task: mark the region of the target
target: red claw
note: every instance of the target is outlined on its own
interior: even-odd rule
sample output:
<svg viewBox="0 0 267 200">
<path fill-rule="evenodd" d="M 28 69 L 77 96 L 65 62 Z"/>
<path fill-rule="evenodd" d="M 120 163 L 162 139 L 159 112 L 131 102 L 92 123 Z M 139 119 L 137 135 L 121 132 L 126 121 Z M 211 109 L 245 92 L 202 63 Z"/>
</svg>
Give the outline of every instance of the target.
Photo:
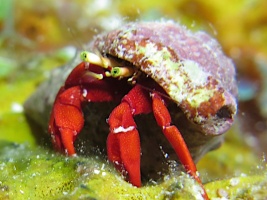
<svg viewBox="0 0 267 200">
<path fill-rule="evenodd" d="M 140 141 L 138 132 L 133 117 L 135 115 L 143 113 L 147 113 L 151 111 L 151 105 L 148 92 L 143 90 L 140 85 L 136 85 L 123 99 L 121 104 L 116 107 L 112 112 L 109 118 L 110 132 L 107 142 L 108 157 L 110 161 L 112 161 L 118 169 L 128 177 L 129 182 L 138 187 L 142 186 L 141 185 L 140 160 L 141 151 L 140 153 Z"/>
<path fill-rule="evenodd" d="M 53 144 L 55 149 L 59 151 L 64 152 L 68 155 L 72 156 L 76 154 L 74 143 L 77 137 L 84 125 L 84 120 L 81 106 L 82 102 L 88 101 L 97 102 L 110 101 L 114 99 L 114 93 L 113 89 L 108 82 L 98 80 L 89 75 L 87 77 L 86 73 L 89 69 L 88 67 L 88 63 L 82 62 L 73 70 L 67 79 L 64 86 L 60 89 L 56 97 L 52 111 L 50 117 L 49 126 L 49 130 L 48 130 L 51 135 Z M 102 73 L 103 69 L 100 67 L 90 64 L 90 70 L 93 70 Z"/>
<path fill-rule="evenodd" d="M 58 93 L 54 104 L 53 111 L 50 118 L 50 127 L 49 131 L 54 137 L 54 142 L 53 140 L 54 145 L 58 150 L 63 151 L 68 155 L 75 155 L 76 153 L 73 144 L 75 140 L 77 135 L 81 130 L 84 124 L 83 113 L 82 115 L 80 96 L 81 98 L 81 91 L 80 87 L 76 86 L 65 90 L 63 87 Z"/>
</svg>

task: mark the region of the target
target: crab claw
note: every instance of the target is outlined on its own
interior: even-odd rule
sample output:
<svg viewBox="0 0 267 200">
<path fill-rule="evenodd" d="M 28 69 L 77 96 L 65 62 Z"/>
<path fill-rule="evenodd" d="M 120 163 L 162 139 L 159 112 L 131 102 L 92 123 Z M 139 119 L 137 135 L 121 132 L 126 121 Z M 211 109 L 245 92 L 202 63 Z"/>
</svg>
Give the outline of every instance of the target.
<svg viewBox="0 0 267 200">
<path fill-rule="evenodd" d="M 142 186 L 141 185 L 140 158 L 141 151 L 139 135 L 134 121 L 133 116 L 140 114 L 144 114 L 148 113 L 152 111 L 151 104 L 151 99 L 148 92 L 142 89 L 141 85 L 136 85 L 128 94 L 124 96 L 121 103 L 111 112 L 108 122 L 110 126 L 110 133 L 107 140 L 107 151 L 109 160 L 115 164 L 116 168 L 124 174 L 127 178 L 129 182 L 138 187 Z"/>
<path fill-rule="evenodd" d="M 50 116 L 49 127 L 48 131 L 51 135 L 53 144 L 55 149 L 59 151 L 64 152 L 68 155 L 73 156 L 77 154 L 74 148 L 74 142 L 84 125 L 84 121 L 82 109 L 82 103 L 87 101 L 96 102 L 110 101 L 114 99 L 115 94 L 113 86 L 114 85 L 102 80 L 104 72 L 103 67 L 83 62 L 75 67 L 66 80 L 64 85 L 59 91 L 56 97 L 52 111 Z"/>
<path fill-rule="evenodd" d="M 107 148 L 108 156 L 109 160 L 113 162 L 116 168 L 126 176 L 128 176 L 128 180 L 135 186 L 140 187 L 141 185 L 140 160 L 140 141 L 138 132 L 136 129 L 136 125 L 133 119 L 130 107 L 126 102 L 122 102 L 119 106 L 115 108 L 111 114 L 111 117 L 109 121 L 113 126 L 111 128 L 111 132 L 108 136 L 107 141 Z"/>
<path fill-rule="evenodd" d="M 75 140 L 77 135 L 81 130 L 84 124 L 83 114 L 82 114 L 80 97 L 82 92 L 80 87 L 76 86 L 66 90 L 62 87 L 58 93 L 54 104 L 50 118 L 49 127 L 49 132 L 51 135 L 53 144 L 55 148 L 59 151 L 65 152 L 68 155 L 72 156 L 76 155 L 75 149 L 73 144 Z"/>
</svg>

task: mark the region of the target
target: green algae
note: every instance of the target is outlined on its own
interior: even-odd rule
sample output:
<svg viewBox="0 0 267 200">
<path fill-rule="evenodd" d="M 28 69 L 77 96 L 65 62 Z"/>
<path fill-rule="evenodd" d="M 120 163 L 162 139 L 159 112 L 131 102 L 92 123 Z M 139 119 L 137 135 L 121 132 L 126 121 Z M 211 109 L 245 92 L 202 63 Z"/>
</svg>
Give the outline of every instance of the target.
<svg viewBox="0 0 267 200">
<path fill-rule="evenodd" d="M 37 148 L 32 149 L 24 145 L 20 145 L 12 143 L 7 143 L 1 142 L 0 161 L 1 161 L 0 170 L 0 188 L 2 188 L 0 195 L 0 199 L 64 199 L 159 199 L 185 197 L 196 199 L 200 194 L 201 189 L 187 174 L 183 174 L 176 177 L 166 177 L 163 183 L 156 185 L 146 186 L 142 188 L 136 188 L 126 182 L 105 162 L 101 162 L 96 159 L 84 158 L 80 157 L 74 158 L 69 158 L 46 151 L 45 149 Z M 191 189 L 193 185 L 197 190 L 192 193 Z"/>
<path fill-rule="evenodd" d="M 26 142 L 31 145 L 36 145 L 36 138 L 34 138 L 32 133 L 31 132 L 29 125 L 26 120 L 25 116 L 21 113 L 14 113 L 8 112 L 1 115 L 0 116 L 0 124 L 1 122 L 0 129 L 0 140 L 13 141 L 15 141 L 19 143 L 24 143 Z M 18 131 L 19 129 L 19 134 L 14 134 L 14 132 Z"/>
<path fill-rule="evenodd" d="M 7 188 L 0 193 L 0 198 L 13 199 L 32 199 L 47 198 L 45 199 L 60 197 L 65 191 L 67 192 L 73 189 L 75 180 L 77 176 L 73 170 L 75 163 L 71 160 L 66 159 L 66 160 L 61 159 L 40 149 L 34 149 L 30 150 L 28 146 L 11 143 L 5 144 L 1 143 L 1 171 L 0 178 L 1 188 Z"/>
<path fill-rule="evenodd" d="M 177 178 L 171 177 L 167 177 L 163 183 L 156 185 L 146 186 L 142 188 L 137 188 L 124 181 L 121 176 L 116 173 L 113 167 L 109 165 L 106 161 L 101 161 L 97 159 L 79 157 L 69 158 L 61 155 L 55 154 L 41 148 L 33 148 L 23 144 L 18 144 L 0 141 L 0 199 L 90 199 L 165 199 L 166 197 L 183 196 L 196 197 L 200 195 L 201 188 L 186 174 L 179 175 Z M 199 189 L 194 193 L 191 191 L 192 185 Z"/>
<path fill-rule="evenodd" d="M 205 185 L 208 192 L 211 197 L 224 197 L 228 199 L 265 199 L 267 195 L 267 182 L 266 177 L 267 179 L 266 172 L 264 174 L 260 175 L 235 177 L 225 180 L 212 182 L 208 184 Z"/>
<path fill-rule="evenodd" d="M 23 144 L 17 144 L 8 142 L 0 141 L 0 199 L 83 199 L 129 199 L 133 200 L 146 199 L 201 199 L 201 188 L 196 182 L 185 173 L 175 172 L 164 177 L 160 183 L 151 182 L 141 188 L 137 188 L 126 182 L 122 178 L 114 169 L 114 167 L 97 156 L 95 158 L 73 157 L 72 158 L 50 152 L 46 149 L 33 147 Z M 266 196 L 267 183 L 266 178 L 266 171 L 265 168 L 257 175 L 233 177 L 226 180 L 215 181 L 206 184 L 205 187 L 210 198 L 217 198 L 226 197 L 230 199 L 234 199 L 238 198 L 243 199 L 259 199 Z"/>
</svg>

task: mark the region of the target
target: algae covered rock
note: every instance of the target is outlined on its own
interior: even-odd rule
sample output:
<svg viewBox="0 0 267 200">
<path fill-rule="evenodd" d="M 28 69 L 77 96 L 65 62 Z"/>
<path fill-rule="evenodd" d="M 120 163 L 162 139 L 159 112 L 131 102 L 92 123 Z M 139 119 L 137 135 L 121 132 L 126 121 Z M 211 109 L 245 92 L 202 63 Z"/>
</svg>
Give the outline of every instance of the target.
<svg viewBox="0 0 267 200">
<path fill-rule="evenodd" d="M 176 176 L 167 176 L 163 183 L 156 185 L 152 184 L 141 188 L 137 188 L 126 182 L 122 179 L 108 163 L 97 158 L 88 158 L 78 157 L 68 158 L 58 154 L 54 154 L 42 148 L 29 148 L 27 145 L 4 142 L 0 142 L 0 148 L 0 199 L 167 199 L 171 199 L 181 197 L 186 197 L 190 199 L 198 199 L 201 195 L 201 187 L 197 184 L 187 174 L 183 174 Z"/>
<path fill-rule="evenodd" d="M 173 173 L 163 178 L 162 182 L 157 184 L 152 182 L 141 188 L 137 188 L 126 182 L 122 178 L 113 168 L 109 163 L 98 158 L 99 157 L 92 158 L 74 157 L 70 158 L 55 154 L 42 148 L 31 148 L 26 145 L 0 141 L 0 199 L 12 200 L 17 199 L 89 199 L 129 199 L 133 200 L 148 199 L 201 199 L 201 188 L 195 181 L 186 174 L 174 171 Z M 266 168 L 260 174 L 252 176 L 243 176 L 231 178 L 226 180 L 216 181 L 206 184 L 205 187 L 211 199 L 264 199 L 267 195 L 266 191 L 267 185 Z"/>
</svg>

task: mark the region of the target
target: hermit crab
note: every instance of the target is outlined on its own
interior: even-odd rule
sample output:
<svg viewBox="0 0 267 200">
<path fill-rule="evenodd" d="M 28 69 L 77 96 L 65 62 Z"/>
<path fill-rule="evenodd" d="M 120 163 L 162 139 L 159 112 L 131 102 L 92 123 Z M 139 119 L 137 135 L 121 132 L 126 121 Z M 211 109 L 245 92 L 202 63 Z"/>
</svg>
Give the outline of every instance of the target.
<svg viewBox="0 0 267 200">
<path fill-rule="evenodd" d="M 201 183 L 194 162 L 208 151 L 218 146 L 221 140 L 220 135 L 229 129 L 233 122 L 237 107 L 236 99 L 237 91 L 234 66 L 231 60 L 224 55 L 217 41 L 204 32 L 192 32 L 182 25 L 172 22 L 137 22 L 127 24 L 107 33 L 97 35 L 92 42 L 88 50 L 81 53 L 82 62 L 73 69 L 56 96 L 50 117 L 49 128 L 53 143 L 56 149 L 72 156 L 77 155 L 73 144 L 84 125 L 83 105 L 87 103 L 94 102 L 107 102 L 112 101 L 117 103 L 110 115 L 105 119 L 109 125 L 109 134 L 107 138 L 107 149 L 108 159 L 125 175 L 127 180 L 137 187 L 141 186 L 140 160 L 141 154 L 140 141 L 138 127 L 134 118 L 139 115 L 153 113 L 155 121 L 174 150 L 179 160 L 189 174 Z"/>
</svg>

